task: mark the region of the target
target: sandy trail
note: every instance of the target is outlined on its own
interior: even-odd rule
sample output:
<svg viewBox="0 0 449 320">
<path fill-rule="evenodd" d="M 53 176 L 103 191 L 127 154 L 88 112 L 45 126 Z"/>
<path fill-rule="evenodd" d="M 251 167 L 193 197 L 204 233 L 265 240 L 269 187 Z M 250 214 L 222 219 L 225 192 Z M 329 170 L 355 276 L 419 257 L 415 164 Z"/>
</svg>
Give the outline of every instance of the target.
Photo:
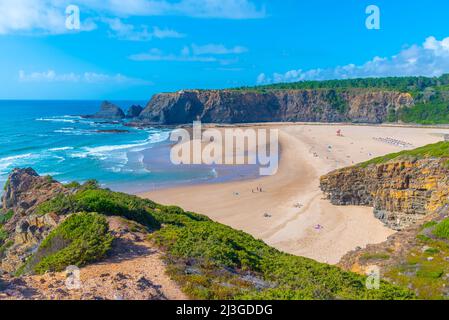
<svg viewBox="0 0 449 320">
<path fill-rule="evenodd" d="M 283 251 L 325 262 L 335 264 L 348 251 L 371 244 L 383 242 L 393 231 L 387 228 L 373 216 L 372 208 L 358 207 L 340 207 L 334 206 L 324 199 L 319 187 L 319 177 L 330 171 L 382 155 L 403 150 L 403 147 L 390 142 L 386 138 L 395 139 L 409 143 L 416 147 L 442 140 L 442 134 L 449 133 L 447 129 L 337 125 L 271 124 L 262 127 L 279 128 L 282 153 L 279 170 L 276 175 L 253 180 L 231 182 L 219 184 L 207 184 L 174 188 L 146 193 L 143 196 L 163 204 L 178 205 L 185 209 L 207 215 L 214 220 L 246 232 Z M 343 137 L 336 136 L 337 129 L 342 129 Z M 263 192 L 252 192 L 261 186 Z"/>
</svg>

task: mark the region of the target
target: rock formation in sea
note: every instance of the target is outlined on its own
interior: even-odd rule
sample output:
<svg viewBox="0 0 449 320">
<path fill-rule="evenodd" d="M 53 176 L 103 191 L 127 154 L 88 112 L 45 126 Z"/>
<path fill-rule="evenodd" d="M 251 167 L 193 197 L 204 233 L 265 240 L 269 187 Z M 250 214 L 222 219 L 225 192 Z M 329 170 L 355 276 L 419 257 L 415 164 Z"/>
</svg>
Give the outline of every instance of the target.
<svg viewBox="0 0 449 320">
<path fill-rule="evenodd" d="M 142 111 L 143 111 L 143 107 L 139 105 L 132 105 L 127 111 L 126 118 L 132 119 L 135 118 L 139 117 Z"/>
<path fill-rule="evenodd" d="M 200 120 L 206 123 L 240 123 L 263 122 L 343 122 L 366 123 L 380 123 L 385 122 L 390 111 L 413 105 L 413 99 L 411 94 L 392 91 L 350 89 L 341 91 L 329 89 L 321 89 L 319 90 L 275 90 L 266 92 L 229 90 L 193 90 L 159 94 L 155 95 L 140 114 L 139 119 L 142 123 L 152 123 L 168 125 L 186 124 L 196 120 Z"/>
<path fill-rule="evenodd" d="M 87 115 L 83 116 L 84 118 L 97 119 L 98 119 L 120 120 L 125 118 L 125 114 L 121 108 L 107 101 L 104 101 L 101 106 L 99 111 L 96 113 L 92 115 Z"/>
</svg>

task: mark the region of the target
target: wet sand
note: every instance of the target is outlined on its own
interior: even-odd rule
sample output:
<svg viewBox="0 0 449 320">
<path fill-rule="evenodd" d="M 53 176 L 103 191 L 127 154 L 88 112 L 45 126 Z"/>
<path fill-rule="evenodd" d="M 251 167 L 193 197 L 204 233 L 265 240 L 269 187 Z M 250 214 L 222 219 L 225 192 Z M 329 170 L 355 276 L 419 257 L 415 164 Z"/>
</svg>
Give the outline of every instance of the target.
<svg viewBox="0 0 449 320">
<path fill-rule="evenodd" d="M 334 206 L 324 199 L 319 187 L 319 177 L 335 169 L 347 166 L 386 154 L 441 141 L 444 133 L 449 134 L 449 129 L 376 126 L 289 124 L 256 125 L 262 127 L 276 128 L 280 130 L 281 155 L 279 169 L 276 175 L 241 181 L 184 186 L 144 193 L 143 196 L 163 204 L 180 206 L 185 209 L 206 215 L 216 221 L 246 232 L 285 252 L 307 257 L 323 262 L 334 264 L 348 251 L 371 244 L 382 242 L 395 231 L 387 228 L 374 217 L 372 208 L 360 207 L 342 207 Z M 342 130 L 343 136 L 336 136 L 337 129 Z M 264 192 L 256 192 L 258 187 Z"/>
</svg>

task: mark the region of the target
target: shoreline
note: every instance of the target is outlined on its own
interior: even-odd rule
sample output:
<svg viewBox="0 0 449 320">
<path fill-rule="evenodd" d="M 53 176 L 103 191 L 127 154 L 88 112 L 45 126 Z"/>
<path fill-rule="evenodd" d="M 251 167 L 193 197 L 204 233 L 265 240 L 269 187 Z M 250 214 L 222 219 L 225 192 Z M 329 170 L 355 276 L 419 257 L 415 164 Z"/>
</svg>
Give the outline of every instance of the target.
<svg viewBox="0 0 449 320">
<path fill-rule="evenodd" d="M 166 205 L 178 205 L 187 210 L 203 214 L 218 222 L 249 233 L 282 251 L 328 263 L 337 264 L 343 255 L 356 248 L 385 241 L 394 231 L 386 227 L 374 217 L 372 208 L 364 207 L 336 207 L 325 200 L 319 186 L 319 177 L 333 170 L 389 153 L 399 151 L 404 149 L 373 139 L 379 136 L 392 137 L 402 140 L 413 140 L 414 147 L 439 141 L 449 131 L 439 132 L 440 128 L 415 128 L 344 125 L 338 126 L 343 132 L 343 137 L 336 137 L 336 124 L 328 125 L 272 125 L 260 124 L 256 127 L 279 128 L 282 154 L 277 175 L 246 180 L 183 186 L 142 193 L 138 195 Z M 253 192 L 260 186 L 264 192 Z"/>
</svg>

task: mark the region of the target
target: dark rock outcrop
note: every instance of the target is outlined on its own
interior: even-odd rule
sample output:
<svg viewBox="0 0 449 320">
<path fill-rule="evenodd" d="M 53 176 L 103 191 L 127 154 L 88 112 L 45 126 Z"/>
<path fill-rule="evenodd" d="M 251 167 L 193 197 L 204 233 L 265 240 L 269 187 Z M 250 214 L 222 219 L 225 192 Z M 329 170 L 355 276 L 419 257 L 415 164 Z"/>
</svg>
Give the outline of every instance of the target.
<svg viewBox="0 0 449 320">
<path fill-rule="evenodd" d="M 420 160 L 400 161 L 399 160 L 377 165 L 371 165 L 367 167 L 357 166 L 337 170 L 322 177 L 320 181 L 320 187 L 334 205 L 356 205 L 373 207 L 375 216 L 388 226 L 396 230 L 401 230 L 416 223 L 423 218 L 439 209 L 448 203 L 449 189 L 449 168 L 447 164 L 447 159 L 424 159 Z"/>
<path fill-rule="evenodd" d="M 122 109 L 115 105 L 107 101 L 104 101 L 101 106 L 100 111 L 92 115 L 87 115 L 83 116 L 84 118 L 93 119 L 104 119 L 117 120 L 124 119 L 125 115 Z"/>
<path fill-rule="evenodd" d="M 353 89 L 345 91 L 325 90 L 283 90 L 266 92 L 222 90 L 201 91 L 195 90 L 155 95 L 138 117 L 142 123 L 152 123 L 168 125 L 186 124 L 196 120 L 200 120 L 205 123 L 240 123 L 263 122 L 345 122 L 368 123 L 380 123 L 386 121 L 390 109 L 396 110 L 413 104 L 413 99 L 410 94 L 390 91 L 379 91 L 357 90 Z"/>
<path fill-rule="evenodd" d="M 5 212 L 12 210 L 18 215 L 25 216 L 34 211 L 37 205 L 50 199 L 56 194 L 63 193 L 65 192 L 65 188 L 59 183 L 55 181 L 50 177 L 41 177 L 31 168 L 27 168 L 25 169 L 14 169 L 10 175 L 6 184 L 4 193 L 2 198 L 3 210 Z"/>
<path fill-rule="evenodd" d="M 144 108 L 139 105 L 132 105 L 127 111 L 126 118 L 131 119 L 139 117 L 143 110 L 143 109 Z"/>
<path fill-rule="evenodd" d="M 9 235 L 4 243 L 9 245 L 0 253 L 0 271 L 11 272 L 15 272 L 25 261 L 40 243 L 59 222 L 60 218 L 55 214 L 51 213 L 44 215 L 38 215 L 34 213 L 37 206 L 42 203 L 53 198 L 58 195 L 70 192 L 61 184 L 48 177 L 41 177 L 31 168 L 25 169 L 15 169 L 10 175 L 2 198 L 3 212 L 13 212 L 12 218 L 1 228 Z"/>
</svg>

